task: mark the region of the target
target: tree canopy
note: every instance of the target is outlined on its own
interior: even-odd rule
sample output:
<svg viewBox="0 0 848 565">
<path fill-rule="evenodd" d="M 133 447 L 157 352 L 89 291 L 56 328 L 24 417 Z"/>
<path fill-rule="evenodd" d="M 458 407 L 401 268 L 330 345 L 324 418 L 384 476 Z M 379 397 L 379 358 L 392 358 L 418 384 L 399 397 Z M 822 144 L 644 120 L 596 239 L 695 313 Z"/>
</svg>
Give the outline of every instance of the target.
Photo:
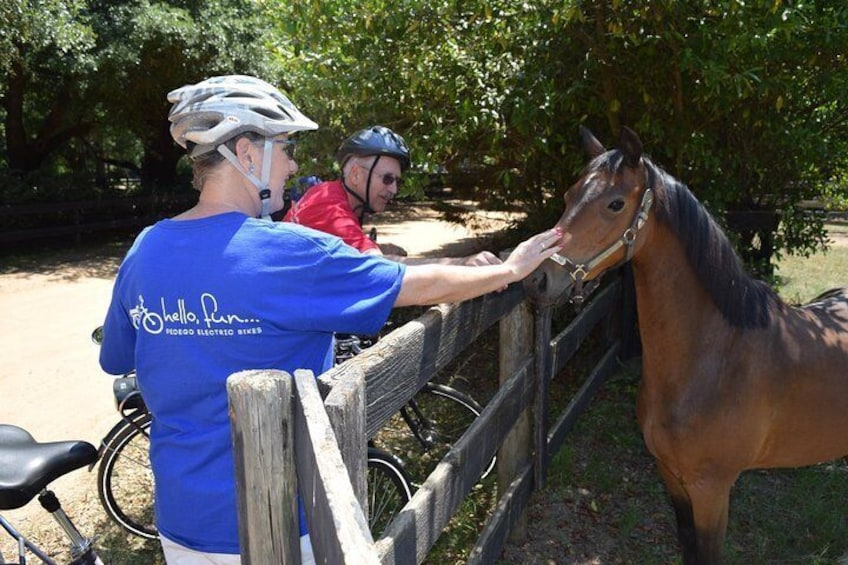
<svg viewBox="0 0 848 565">
<path fill-rule="evenodd" d="M 319 101 L 315 110 L 327 136 L 338 138 L 370 122 L 382 122 L 406 134 L 419 167 L 433 171 L 443 166 L 476 186 L 475 196 L 501 206 L 524 206 L 547 220 L 546 208 L 561 206 L 558 198 L 584 161 L 576 151 L 577 124 L 586 124 L 603 138 L 614 140 L 622 124 L 638 131 L 655 160 L 684 182 L 717 214 L 725 209 L 783 211 L 777 246 L 806 251 L 821 242 L 821 225 L 798 218 L 794 204 L 832 190 L 844 163 L 848 125 L 848 63 L 848 7 L 834 2 L 726 1 L 571 2 L 503 0 L 399 2 L 389 9 L 381 2 L 299 2 L 277 11 L 279 35 L 285 38 L 300 99 Z"/>
<path fill-rule="evenodd" d="M 145 0 L 13 0 L 11 8 L 4 8 L 0 39 L 12 47 L 0 59 L 6 65 L 8 80 L 0 90 L 6 167 L 10 175 L 30 178 L 21 184 L 12 182 L 17 197 L 26 197 L 28 188 L 50 178 L 79 177 L 74 183 L 101 183 L 105 166 L 116 166 L 139 177 L 146 186 L 174 184 L 181 152 L 168 134 L 166 93 L 172 89 L 217 74 L 238 73 L 266 75 L 272 63 L 265 36 L 269 29 L 250 0 L 152 2 Z"/>
<path fill-rule="evenodd" d="M 153 183 L 174 183 L 179 154 L 167 134 L 165 93 L 176 86 L 227 72 L 256 74 L 280 85 L 322 129 L 301 137 L 310 160 L 300 163 L 302 173 L 333 176 L 332 156 L 342 139 L 355 130 L 379 122 L 403 134 L 412 147 L 419 190 L 436 174 L 460 191 L 493 207 L 524 208 L 537 227 L 550 221 L 561 206 L 560 196 L 585 162 L 577 150 L 577 127 L 583 123 L 612 146 L 622 124 L 637 130 L 655 161 L 688 185 L 718 217 L 725 209 L 781 212 L 775 247 L 804 253 L 822 244 L 822 224 L 801 218 L 795 205 L 801 200 L 823 197 L 845 201 L 848 154 L 848 4 L 823 0 L 801 3 L 782 0 L 648 0 L 644 2 L 553 0 L 429 0 L 307 0 L 296 2 L 277 0 L 119 0 L 18 0 L 0 9 L 0 62 L 10 79 L 2 88 L 6 169 L 58 172 L 61 166 L 94 175 L 105 164 L 121 164 Z M 50 144 L 48 132 L 64 136 Z"/>
</svg>

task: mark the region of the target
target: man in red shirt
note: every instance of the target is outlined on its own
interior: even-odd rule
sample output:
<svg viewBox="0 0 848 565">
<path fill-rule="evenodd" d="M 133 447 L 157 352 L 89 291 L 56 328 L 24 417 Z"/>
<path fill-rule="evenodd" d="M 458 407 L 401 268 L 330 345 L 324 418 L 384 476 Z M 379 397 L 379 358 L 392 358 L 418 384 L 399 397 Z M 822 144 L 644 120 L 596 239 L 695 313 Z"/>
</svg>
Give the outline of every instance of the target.
<svg viewBox="0 0 848 565">
<path fill-rule="evenodd" d="M 384 126 L 373 126 L 357 132 L 342 143 L 336 157 L 342 171 L 342 179 L 320 183 L 310 188 L 300 199 L 293 203 L 284 220 L 307 226 L 339 237 L 348 244 L 362 252 L 384 255 L 394 260 L 409 264 L 434 262 L 473 265 L 497 264 L 501 262 L 496 256 L 486 251 L 467 257 L 455 258 L 408 258 L 403 248 L 390 244 L 378 244 L 363 232 L 362 225 L 366 214 L 377 214 L 383 211 L 399 190 L 403 182 L 402 174 L 410 165 L 409 149 L 402 137 Z"/>
</svg>

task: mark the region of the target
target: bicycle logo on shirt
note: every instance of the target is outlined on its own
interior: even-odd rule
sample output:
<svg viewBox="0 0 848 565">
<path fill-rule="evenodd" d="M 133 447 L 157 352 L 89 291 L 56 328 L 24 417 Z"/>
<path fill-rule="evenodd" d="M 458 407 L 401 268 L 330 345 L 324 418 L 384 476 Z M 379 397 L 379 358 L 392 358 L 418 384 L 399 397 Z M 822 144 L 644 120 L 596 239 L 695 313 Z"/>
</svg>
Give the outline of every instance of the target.
<svg viewBox="0 0 848 565">
<path fill-rule="evenodd" d="M 144 298 L 139 295 L 139 305 L 129 310 L 133 326 L 137 329 L 143 329 L 147 332 L 153 334 L 160 334 L 164 328 L 164 321 L 161 315 L 150 311 L 144 304 Z"/>
<path fill-rule="evenodd" d="M 244 316 L 225 311 L 219 307 L 217 298 L 210 293 L 204 292 L 199 297 L 199 311 L 193 310 L 184 298 L 176 299 L 173 304 L 167 305 L 164 297 L 160 301 L 161 310 L 152 311 L 147 307 L 143 296 L 139 295 L 137 305 L 129 310 L 132 323 L 136 330 L 141 330 L 154 335 L 162 333 L 172 336 L 198 336 L 209 337 L 262 334 L 261 320 L 251 316 Z"/>
</svg>

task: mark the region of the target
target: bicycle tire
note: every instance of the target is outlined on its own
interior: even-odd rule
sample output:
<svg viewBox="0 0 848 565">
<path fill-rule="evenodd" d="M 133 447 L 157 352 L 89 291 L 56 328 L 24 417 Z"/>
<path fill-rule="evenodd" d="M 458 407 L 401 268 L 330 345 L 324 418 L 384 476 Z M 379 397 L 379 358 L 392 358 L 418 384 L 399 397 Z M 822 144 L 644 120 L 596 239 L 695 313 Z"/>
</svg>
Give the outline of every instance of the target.
<svg viewBox="0 0 848 565">
<path fill-rule="evenodd" d="M 404 468 L 403 462 L 395 455 L 377 448 L 369 447 L 367 457 L 369 516 L 369 527 L 375 540 L 379 539 L 393 519 L 409 501 L 412 495 L 411 481 Z"/>
<path fill-rule="evenodd" d="M 403 456 L 409 474 L 420 480 L 425 479 L 481 413 L 482 408 L 472 397 L 449 386 L 436 383 L 428 382 L 414 398 L 377 433 L 374 441 L 381 447 Z M 485 467 L 481 476 L 481 480 L 489 476 L 496 462 L 494 457 Z"/>
<path fill-rule="evenodd" d="M 115 426 L 105 439 L 98 469 L 98 493 L 102 506 L 109 517 L 122 528 L 135 535 L 147 539 L 159 539 L 155 525 L 153 500 L 154 492 L 153 476 L 149 460 L 149 439 L 147 432 L 151 423 L 151 413 L 145 412 L 135 417 L 121 422 Z"/>
</svg>

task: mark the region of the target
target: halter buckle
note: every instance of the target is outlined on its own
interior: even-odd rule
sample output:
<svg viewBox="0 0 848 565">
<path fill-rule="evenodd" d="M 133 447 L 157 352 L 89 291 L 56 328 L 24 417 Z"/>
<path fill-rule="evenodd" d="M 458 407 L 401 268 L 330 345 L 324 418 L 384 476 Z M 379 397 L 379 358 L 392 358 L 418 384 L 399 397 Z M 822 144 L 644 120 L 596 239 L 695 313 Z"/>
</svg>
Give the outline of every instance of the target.
<svg viewBox="0 0 848 565">
<path fill-rule="evenodd" d="M 580 282 L 582 282 L 588 274 L 588 272 L 585 268 L 585 265 L 581 264 L 582 265 L 575 265 L 574 269 L 569 272 L 573 280 Z"/>
</svg>

